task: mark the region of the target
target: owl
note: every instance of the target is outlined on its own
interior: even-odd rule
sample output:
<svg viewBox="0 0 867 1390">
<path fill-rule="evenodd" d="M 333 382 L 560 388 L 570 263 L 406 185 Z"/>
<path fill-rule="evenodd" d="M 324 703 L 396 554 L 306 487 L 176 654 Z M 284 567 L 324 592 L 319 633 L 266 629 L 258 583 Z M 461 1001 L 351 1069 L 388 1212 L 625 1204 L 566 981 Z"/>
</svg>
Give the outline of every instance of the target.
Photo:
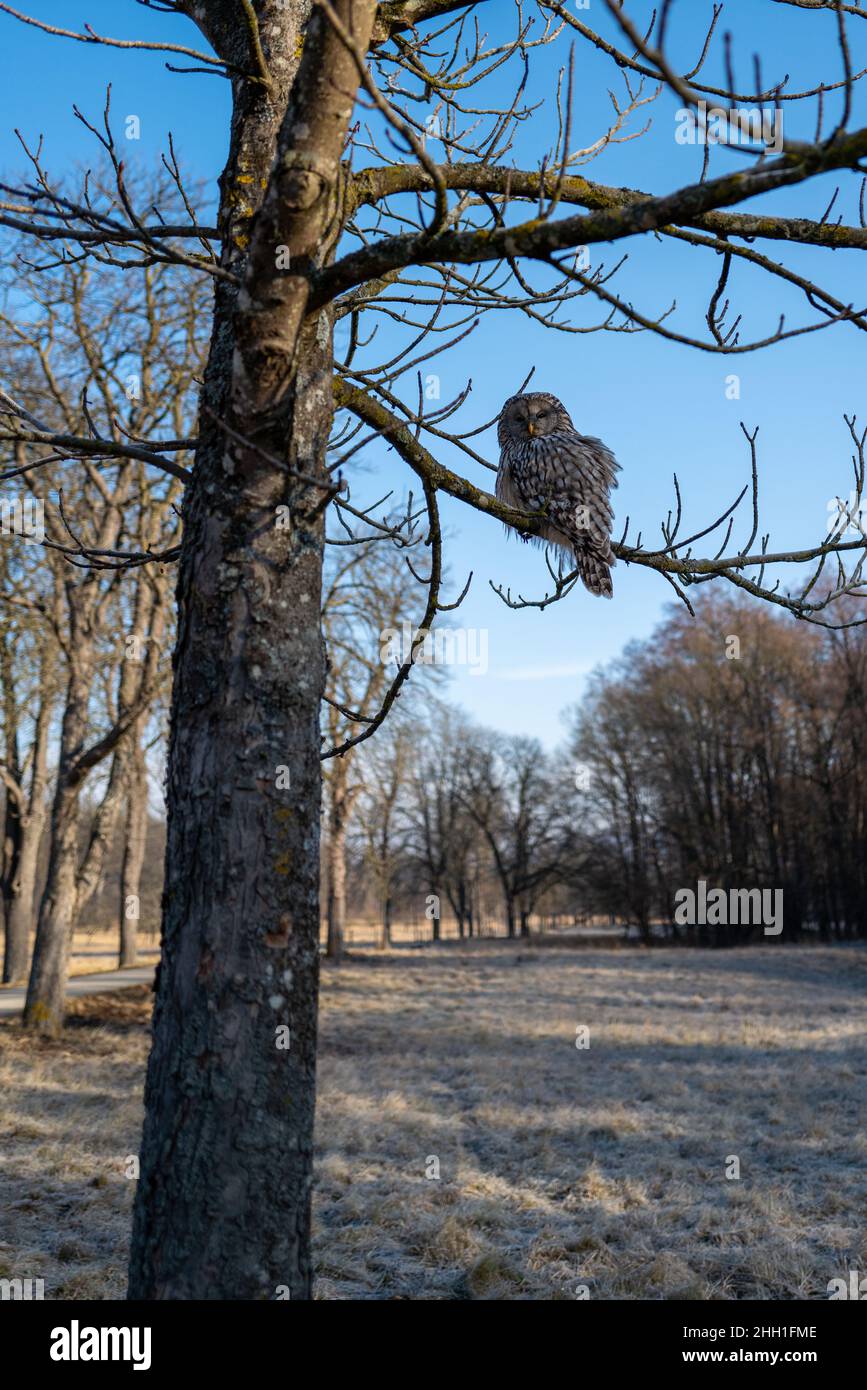
<svg viewBox="0 0 867 1390">
<path fill-rule="evenodd" d="M 611 451 L 599 439 L 578 434 L 562 402 L 547 392 L 517 394 L 506 401 L 500 413 L 497 430 L 501 452 L 496 484 L 496 498 L 517 509 L 530 512 L 545 510 L 547 521 L 537 539 L 565 551 L 571 566 L 573 559 L 585 587 L 593 594 L 610 598 L 613 592 L 610 569 L 616 564 L 610 541 L 613 516 L 609 495 L 620 467 Z"/>
</svg>

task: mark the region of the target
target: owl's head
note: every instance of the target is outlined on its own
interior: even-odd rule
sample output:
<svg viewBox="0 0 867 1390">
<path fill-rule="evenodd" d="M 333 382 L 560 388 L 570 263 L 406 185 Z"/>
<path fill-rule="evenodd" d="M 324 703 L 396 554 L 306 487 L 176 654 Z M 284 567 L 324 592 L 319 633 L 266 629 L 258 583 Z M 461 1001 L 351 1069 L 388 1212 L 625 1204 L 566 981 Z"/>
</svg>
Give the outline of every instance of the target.
<svg viewBox="0 0 867 1390">
<path fill-rule="evenodd" d="M 570 417 L 560 400 L 550 393 L 534 392 L 514 396 L 505 402 L 498 420 L 498 440 L 501 446 L 507 443 L 521 442 L 574 428 Z"/>
</svg>

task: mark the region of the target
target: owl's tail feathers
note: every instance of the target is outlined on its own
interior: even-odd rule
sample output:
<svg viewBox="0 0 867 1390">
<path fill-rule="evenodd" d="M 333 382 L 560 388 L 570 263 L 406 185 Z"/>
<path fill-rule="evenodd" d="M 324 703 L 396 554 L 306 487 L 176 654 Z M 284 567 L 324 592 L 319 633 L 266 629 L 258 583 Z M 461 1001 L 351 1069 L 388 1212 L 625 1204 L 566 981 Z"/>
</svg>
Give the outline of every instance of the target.
<svg viewBox="0 0 867 1390">
<path fill-rule="evenodd" d="M 583 583 L 587 590 L 594 595 L 609 598 L 613 598 L 613 586 L 610 567 L 614 562 L 614 556 L 609 552 L 606 557 L 595 551 L 584 549 L 575 551 L 576 564 Z"/>
</svg>

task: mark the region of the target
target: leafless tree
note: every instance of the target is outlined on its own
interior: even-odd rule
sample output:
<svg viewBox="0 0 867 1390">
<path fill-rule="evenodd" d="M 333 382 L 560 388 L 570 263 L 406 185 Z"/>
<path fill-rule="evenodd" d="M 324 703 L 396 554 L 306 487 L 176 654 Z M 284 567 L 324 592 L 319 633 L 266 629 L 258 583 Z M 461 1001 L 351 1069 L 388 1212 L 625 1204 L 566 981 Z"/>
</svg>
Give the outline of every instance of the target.
<svg viewBox="0 0 867 1390">
<path fill-rule="evenodd" d="M 804 332 L 865 331 L 865 305 L 845 302 L 785 262 L 790 244 L 863 251 L 867 235 L 858 206 L 867 130 L 849 128 L 860 71 L 853 59 L 861 9 L 830 1 L 795 17 L 838 24 L 839 73 L 818 72 L 810 91 L 795 92 L 757 59 L 748 89 L 736 84 L 732 60 L 722 89 L 701 80 L 720 14 L 708 5 L 708 39 L 686 74 L 672 60 L 673 5 L 664 3 L 649 30 L 639 28 L 634 5 L 602 0 L 603 32 L 559 0 L 509 7 L 450 0 L 211 0 L 168 0 L 165 43 L 125 41 L 26 19 L 69 41 L 166 50 L 174 67 L 207 69 L 231 82 L 232 115 L 216 225 L 205 225 L 182 192 L 173 150 L 166 157 L 179 194 L 164 214 L 135 205 L 107 112 L 91 127 L 116 175 L 110 193 L 61 192 L 33 147 L 34 177 L 6 190 L 0 217 L 37 238 L 42 256 L 79 255 L 111 267 L 136 261 L 197 274 L 213 285 L 214 312 L 192 475 L 158 435 L 137 442 L 34 420 L 7 403 L 10 436 L 67 457 L 134 460 L 187 482 L 168 786 L 169 820 L 163 945 L 129 1288 L 135 1298 L 310 1296 L 308 1222 L 314 1094 L 319 912 L 320 702 L 326 683 L 320 616 L 324 515 L 330 504 L 350 528 L 371 521 L 338 481 L 367 439 L 385 439 L 421 483 L 429 558 L 421 634 L 445 607 L 440 493 L 534 535 L 545 521 L 498 504 L 483 485 L 493 465 L 471 443 L 482 430 L 466 390 L 432 410 L 407 376 L 455 345 L 483 313 L 522 314 L 556 332 L 641 331 L 721 355 L 739 355 Z M 756 435 L 750 431 L 749 513 L 742 543 L 730 545 L 737 505 L 685 536 L 679 493 L 655 546 L 622 532 L 617 557 L 659 572 L 689 607 L 691 586 L 717 578 L 812 621 L 832 624 L 840 596 L 860 598 L 864 537 L 839 526 L 799 550 L 774 551 L 759 530 Z M 692 113 L 708 95 L 722 104 L 819 108 L 815 138 L 785 142 L 775 158 L 761 142 L 729 152 L 744 163 L 711 176 L 709 163 L 671 192 L 600 186 L 581 173 L 597 151 L 638 135 L 657 92 L 668 90 Z M 639 238 L 706 258 L 714 269 L 702 328 L 639 298 L 659 291 L 623 283 L 623 262 L 587 269 L 576 250 Z M 781 293 L 803 296 L 806 320 L 745 336 L 727 285 L 735 264 L 779 282 Z M 530 63 L 549 71 L 560 127 L 550 147 L 521 169 L 508 160 L 516 132 L 536 119 L 524 89 Z M 600 59 L 615 100 L 608 128 L 575 140 L 574 88 Z M 374 735 L 409 676 L 420 635 L 378 705 L 343 746 Z M 826 173 L 847 176 L 835 219 L 808 207 L 811 181 Z M 756 195 L 801 188 L 802 215 L 739 210 Z M 536 600 L 499 588 L 507 604 L 545 606 L 567 595 L 577 577 L 552 569 L 550 591 Z M 124 548 L 116 523 L 78 551 L 100 561 Z M 206 49 L 175 42 L 173 23 L 184 15 L 201 28 Z M 384 320 L 402 337 L 383 357 L 367 326 Z M 812 577 L 789 593 L 771 575 L 810 564 Z M 349 320 L 347 354 L 334 362 L 333 325 Z M 444 443 L 466 459 L 466 477 L 440 460 Z M 275 1048 L 273 1025 L 291 1022 L 292 1050 Z M 128 546 L 127 566 L 149 558 Z M 716 532 L 706 558 L 695 547 Z M 39 1025 L 58 1027 L 56 1008 Z"/>
<path fill-rule="evenodd" d="M 417 756 L 419 737 L 418 721 L 410 717 L 390 720 L 380 737 L 366 745 L 361 758 L 361 788 L 356 810 L 356 825 L 366 877 L 373 889 L 380 919 L 380 946 L 390 946 L 398 875 L 406 861 L 405 846 L 404 802 L 412 764 Z"/>
<path fill-rule="evenodd" d="M 468 813 L 480 829 L 488 845 L 503 896 L 509 938 L 529 935 L 529 918 L 541 895 L 562 875 L 568 854 L 574 851 L 568 831 L 571 819 L 564 811 L 570 795 L 567 781 L 560 795 L 553 761 L 547 761 L 537 740 L 521 737 L 504 740 L 484 735 L 475 739 L 466 754 L 460 793 Z"/>
<path fill-rule="evenodd" d="M 405 816 L 408 828 L 408 846 L 416 883 L 424 884 L 426 893 L 447 900 L 457 922 L 459 936 L 472 935 L 474 922 L 472 882 L 481 858 L 487 859 L 482 832 L 467 803 L 467 764 L 478 747 L 478 731 L 468 722 L 446 709 L 434 708 L 423 735 L 417 738 L 417 751 L 407 789 Z M 432 920 L 433 939 L 440 937 L 440 918 Z"/>
<path fill-rule="evenodd" d="M 165 642 L 171 569 L 163 564 L 137 564 L 124 584 L 129 543 L 144 560 L 162 554 L 177 526 L 178 477 L 150 476 L 142 459 L 122 456 L 125 448 L 135 453 L 137 433 L 171 425 L 175 435 L 188 433 L 186 416 L 203 343 L 196 335 L 204 296 L 197 281 L 186 288 L 160 266 L 131 267 L 123 280 L 107 281 L 98 268 L 65 254 L 35 269 L 19 241 L 8 277 L 13 283 L 0 318 L 0 352 L 7 377 L 0 431 L 9 460 L 2 477 L 42 510 L 45 535 L 8 552 L 3 609 L 42 635 L 29 649 L 36 697 L 46 703 L 33 727 L 31 784 L 18 892 L 21 914 L 13 929 L 16 979 L 22 973 L 46 785 L 47 740 L 56 678 L 64 683 L 50 821 L 47 877 L 39 909 L 25 1019 L 34 1026 L 50 1029 L 63 1014 L 70 934 L 77 919 L 101 885 L 109 845 L 132 800 L 131 769 L 148 714 L 166 679 Z M 81 855 L 81 793 L 90 772 L 108 759 L 110 772 Z M 64 462 L 83 460 L 64 476 Z M 7 707 L 14 687 L 6 681 Z"/>
</svg>

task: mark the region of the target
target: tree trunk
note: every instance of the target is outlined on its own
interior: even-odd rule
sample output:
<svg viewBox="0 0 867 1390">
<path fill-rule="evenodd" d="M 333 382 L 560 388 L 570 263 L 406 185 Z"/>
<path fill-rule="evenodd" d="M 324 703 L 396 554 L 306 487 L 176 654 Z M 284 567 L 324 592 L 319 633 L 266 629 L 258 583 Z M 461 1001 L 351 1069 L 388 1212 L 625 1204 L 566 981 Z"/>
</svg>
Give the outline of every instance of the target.
<svg viewBox="0 0 867 1390">
<path fill-rule="evenodd" d="M 0 878 L 2 885 L 4 936 L 4 981 L 10 981 L 12 969 L 20 973 L 20 942 L 15 942 L 11 928 L 14 902 L 19 889 L 20 865 L 24 834 L 23 825 L 26 813 L 23 796 L 21 767 L 19 757 L 18 721 L 19 717 L 12 653 L 12 647 L 16 638 L 5 621 L 0 634 L 0 683 L 3 699 L 4 753 L 6 769 L 10 780 L 6 782 L 2 846 L 0 850 Z"/>
<path fill-rule="evenodd" d="M 4 822 L 2 848 L 2 884 L 4 935 L 4 958 L 3 979 L 7 982 L 12 979 L 13 970 L 20 973 L 20 941 L 16 941 L 12 928 L 14 904 L 20 890 L 21 859 L 24 837 L 22 807 L 16 795 L 7 787 L 5 795 Z M 16 756 L 9 758 L 10 765 L 18 771 Z"/>
<path fill-rule="evenodd" d="M 382 941 L 382 949 L 391 946 L 391 938 L 393 907 L 393 900 L 390 892 L 386 894 L 383 906 Z"/>
<path fill-rule="evenodd" d="M 40 905 L 34 951 L 24 1012 L 24 1025 L 49 1035 L 58 1035 L 63 1023 L 71 937 L 76 915 L 76 891 L 78 847 L 79 787 L 69 788 L 59 774 L 51 821 L 51 843 L 47 878 Z"/>
<path fill-rule="evenodd" d="M 37 860 L 42 826 L 45 817 L 39 819 L 38 829 L 31 824 L 24 826 L 17 876 L 13 888 L 13 895 L 7 911 L 3 975 L 4 983 L 19 984 L 26 980 L 29 957 L 29 941 L 33 918 L 34 900 Z"/>
<path fill-rule="evenodd" d="M 130 760 L 124 843 L 120 882 L 120 917 L 119 968 L 133 968 L 137 963 L 138 927 L 140 916 L 140 884 L 145 855 L 148 824 L 147 774 L 144 753 L 141 746 L 141 728 L 134 729 L 134 743 Z"/>
<path fill-rule="evenodd" d="M 15 984 L 22 983 L 27 979 L 30 935 L 34 918 L 36 881 L 39 854 L 47 813 L 45 794 L 47 777 L 48 740 L 52 706 L 51 694 L 46 687 L 47 663 L 43 661 L 40 680 L 41 696 L 34 734 L 33 759 L 27 814 L 22 827 L 22 840 L 17 880 L 7 925 L 6 952 L 4 967 L 4 981 Z"/>
<path fill-rule="evenodd" d="M 348 785 L 349 761 L 335 758 L 330 768 L 326 784 L 328 815 L 328 834 L 326 846 L 326 862 L 328 889 L 327 908 L 327 935 L 326 956 L 337 963 L 343 958 L 346 923 L 346 837 L 352 801 Z"/>
<path fill-rule="evenodd" d="M 63 1025 L 70 944 L 80 902 L 88 900 L 100 878 L 120 798 L 125 744 L 139 715 L 138 704 L 121 701 L 117 719 L 111 729 L 86 748 L 94 664 L 95 636 L 103 619 L 100 591 L 85 583 L 77 587 L 67 586 L 70 625 L 68 682 L 60 740 L 60 752 L 51 822 L 51 840 L 47 878 L 40 905 L 35 945 L 24 1014 L 25 1026 L 56 1036 Z M 90 769 L 114 754 L 114 763 L 106 795 L 95 819 L 85 860 L 79 870 L 78 839 L 81 789 Z M 146 676 L 135 681 L 140 699 L 145 699 L 154 682 L 159 650 L 155 641 L 146 658 Z M 107 509 L 107 519 L 101 529 L 102 539 L 110 546 L 119 525 L 119 514 L 112 516 L 113 509 Z M 153 614 L 152 634 L 158 634 L 161 611 L 158 605 Z M 121 691 L 129 689 L 121 677 Z"/>
<path fill-rule="evenodd" d="M 232 142 L 221 186 L 222 261 L 246 277 L 242 295 L 219 283 L 195 471 L 186 500 L 168 775 L 168 818 L 163 933 L 130 1264 L 130 1299 L 308 1299 L 312 1293 L 309 1242 L 319 953 L 320 699 L 326 676 L 320 617 L 327 445 L 333 410 L 331 316 L 306 313 L 309 271 L 328 253 L 327 231 L 358 78 L 352 57 L 319 9 L 295 0 L 258 7 L 270 92 L 236 79 Z M 372 0 L 338 0 L 335 9 L 367 49 L 375 10 Z M 208 9 L 240 45 L 245 37 L 236 6 Z M 237 209 L 249 214 L 264 183 L 268 189 L 250 238 Z M 291 250 L 291 270 L 281 269 L 274 249 Z M 300 54 L 300 70 L 288 111 L 287 88 Z M 276 124 L 285 109 L 275 153 Z"/>
<path fill-rule="evenodd" d="M 293 1300 L 310 1297 L 309 1226 L 318 977 L 320 773 L 318 716 L 325 666 L 319 627 L 322 521 L 279 532 L 273 525 L 274 510 L 286 494 L 285 470 L 263 465 L 255 486 L 242 487 L 224 465 L 222 441 L 213 437 L 200 453 L 186 515 L 168 775 L 168 822 L 162 944 L 131 1255 L 130 1299 L 270 1299 L 284 1286 Z M 330 353 L 315 329 L 306 340 L 291 433 L 292 452 L 305 473 L 321 467 L 330 417 Z M 219 327 L 210 378 L 223 364 Z M 281 790 L 277 769 L 289 766 L 291 787 Z M 289 1048 L 277 1044 L 284 1027 L 289 1029 Z"/>
<path fill-rule="evenodd" d="M 332 804 L 332 815 L 327 846 L 328 892 L 327 919 L 327 942 L 326 953 L 328 958 L 338 962 L 343 958 L 346 915 L 345 883 L 346 879 L 346 828 L 341 800 L 337 797 Z"/>
<path fill-rule="evenodd" d="M 102 889 L 105 864 L 121 818 L 129 776 L 131 750 L 127 740 L 123 740 L 113 755 L 109 778 L 103 797 L 93 817 L 86 851 L 77 873 L 76 918 L 79 925 L 85 925 L 81 920 L 95 895 Z"/>
<path fill-rule="evenodd" d="M 129 791 L 135 747 L 143 721 L 142 715 L 117 744 L 113 754 L 108 782 L 103 798 L 94 818 L 87 848 L 78 872 L 77 895 L 77 913 L 81 914 L 102 886 L 105 865 Z M 127 710 L 136 702 L 143 690 L 155 683 L 159 649 L 165 626 L 165 583 L 162 577 L 155 581 L 157 589 L 149 578 L 142 574 L 137 585 L 133 621 L 128 636 L 148 645 L 146 659 L 124 657 L 121 661 L 118 683 L 118 711 Z"/>
<path fill-rule="evenodd" d="M 71 660 L 60 740 L 60 753 L 51 818 L 51 837 L 47 877 L 40 904 L 34 949 L 24 1013 L 24 1025 L 46 1034 L 58 1035 L 63 1023 L 69 952 L 77 907 L 79 801 L 82 778 L 74 772 L 74 759 L 82 750 L 88 725 L 88 712 L 93 649 L 92 642 L 74 621 L 70 646 Z"/>
<path fill-rule="evenodd" d="M 461 879 L 458 885 L 458 909 L 457 913 L 459 937 L 463 939 L 465 935 L 468 915 L 468 903 L 465 882 Z"/>
</svg>

